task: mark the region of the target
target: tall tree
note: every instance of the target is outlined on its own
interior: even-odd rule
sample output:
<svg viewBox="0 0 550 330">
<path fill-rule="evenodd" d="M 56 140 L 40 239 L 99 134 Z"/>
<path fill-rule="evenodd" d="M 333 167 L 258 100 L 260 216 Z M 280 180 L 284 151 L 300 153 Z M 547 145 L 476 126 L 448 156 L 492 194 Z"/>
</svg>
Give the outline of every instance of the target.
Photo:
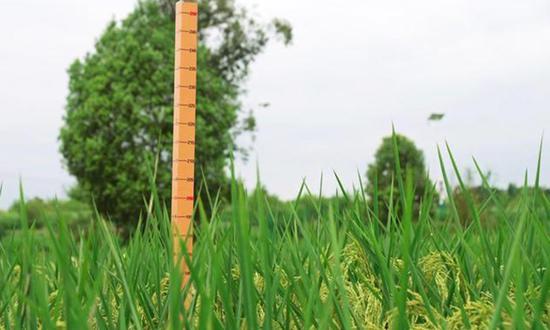
<svg viewBox="0 0 550 330">
<path fill-rule="evenodd" d="M 144 205 L 144 201 L 150 189 L 149 174 L 153 166 L 153 159 L 157 159 L 157 185 L 161 197 L 168 202 L 170 194 L 172 137 L 174 36 L 173 2 L 164 0 L 145 0 L 139 2 L 134 11 L 120 23 L 111 22 L 96 44 L 94 52 L 87 54 L 83 60 L 77 59 L 69 68 L 69 90 L 63 126 L 60 133 L 61 151 L 68 169 L 77 179 L 80 187 L 92 195 L 99 210 L 121 224 L 135 223 Z M 239 123 L 241 86 L 249 71 L 249 66 L 266 45 L 271 36 L 280 36 L 287 45 L 292 39 L 292 30 L 284 21 L 274 20 L 268 24 L 260 24 L 244 9 L 237 7 L 232 0 L 201 0 L 200 4 L 200 37 L 198 53 L 196 150 L 197 182 L 202 182 L 203 175 L 211 191 L 223 189 L 227 182 L 225 167 L 237 134 L 254 129 L 252 119 L 246 120 L 246 125 Z"/>
<path fill-rule="evenodd" d="M 395 136 L 390 136 L 383 138 L 382 142 L 375 155 L 375 159 L 373 163 L 369 165 L 367 172 L 367 192 L 371 203 L 377 203 L 374 208 L 378 211 L 378 216 L 380 221 L 385 222 L 388 217 L 388 211 L 391 203 L 393 210 L 397 212 L 394 216 L 399 216 L 399 211 L 403 209 L 401 201 L 401 196 L 398 181 L 397 160 L 395 156 L 395 147 L 397 147 L 398 158 L 401 170 L 401 178 L 405 183 L 407 174 L 412 176 L 414 187 L 414 213 L 418 214 L 422 198 L 427 188 L 432 193 L 434 193 L 434 187 L 427 174 L 423 152 L 415 145 L 413 141 L 403 135 L 395 134 Z"/>
</svg>

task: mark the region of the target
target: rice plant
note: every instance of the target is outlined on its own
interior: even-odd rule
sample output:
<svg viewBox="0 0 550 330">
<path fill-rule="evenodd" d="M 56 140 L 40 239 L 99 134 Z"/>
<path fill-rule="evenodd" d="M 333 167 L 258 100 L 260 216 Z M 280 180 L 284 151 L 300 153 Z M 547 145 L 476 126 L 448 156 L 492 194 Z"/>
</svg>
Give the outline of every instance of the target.
<svg viewBox="0 0 550 330">
<path fill-rule="evenodd" d="M 429 211 L 435 199 L 432 189 L 426 189 L 419 213 L 413 212 L 413 179 L 398 174 L 400 205 L 388 205 L 388 219 L 378 219 L 364 191 L 362 181 L 353 192 L 341 188 L 342 203 L 326 202 L 304 185 L 295 200 L 282 210 L 274 209 L 260 188 L 250 195 L 236 179 L 231 180 L 231 201 L 222 201 L 214 195 L 196 204 L 196 242 L 192 262 L 183 250 L 180 257 L 190 263 L 192 274 L 190 282 L 182 286 L 179 268 L 174 258 L 168 211 L 158 199 L 152 186 L 152 203 L 148 213 L 143 215 L 132 237 L 123 242 L 108 223 L 97 214 L 87 229 L 76 232 L 69 227 L 63 214 L 41 220 L 46 226 L 45 232 L 36 230 L 26 214 L 24 203 L 20 203 L 21 235 L 3 238 L 0 244 L 0 329 L 181 329 L 185 328 L 218 329 L 475 329 L 525 328 L 545 329 L 550 327 L 550 271 L 549 198 L 540 190 L 540 164 L 532 186 L 526 180 L 518 203 L 506 207 L 494 192 L 479 167 L 479 176 L 490 197 L 478 205 L 463 182 L 452 154 L 447 152 L 453 168 L 445 169 L 442 152 L 440 158 L 450 212 L 443 220 Z M 453 200 L 453 191 L 448 178 L 452 171 L 457 178 L 472 223 L 464 226 Z M 494 226 L 484 225 L 481 215 L 490 204 L 497 220 Z M 305 203 L 315 212 L 305 220 L 299 210 Z"/>
</svg>

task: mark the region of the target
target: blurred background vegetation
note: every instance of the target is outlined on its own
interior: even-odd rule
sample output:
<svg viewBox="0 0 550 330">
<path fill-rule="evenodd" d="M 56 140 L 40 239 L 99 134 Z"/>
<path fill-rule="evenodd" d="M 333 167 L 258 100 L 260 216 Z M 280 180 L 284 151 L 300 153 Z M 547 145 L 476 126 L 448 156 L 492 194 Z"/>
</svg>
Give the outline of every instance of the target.
<svg viewBox="0 0 550 330">
<path fill-rule="evenodd" d="M 69 191 L 69 199 L 63 201 L 32 199 L 25 203 L 29 218 L 39 230 L 48 219 L 56 219 L 60 214 L 76 230 L 91 218 L 92 210 L 96 210 L 123 230 L 131 230 L 142 216 L 150 197 L 151 179 L 155 182 L 160 198 L 168 207 L 171 181 L 172 115 L 173 90 L 174 0 L 146 0 L 139 2 L 134 11 L 121 22 L 111 22 L 96 43 L 94 50 L 72 64 L 68 70 L 69 84 L 64 121 L 59 137 L 66 167 L 79 183 Z M 254 114 L 244 112 L 240 100 L 251 63 L 261 54 L 270 40 L 275 39 L 289 46 L 293 38 L 292 27 L 284 19 L 275 18 L 270 21 L 259 21 L 245 8 L 240 7 L 230 0 L 200 0 L 200 37 L 198 55 L 197 167 L 196 188 L 207 210 L 211 197 L 203 193 L 208 191 L 224 202 L 229 192 L 227 169 L 231 155 L 246 157 L 248 147 L 236 144 L 237 136 L 255 131 Z M 418 207 L 424 198 L 436 201 L 427 209 L 436 220 L 446 221 L 456 211 L 465 227 L 472 221 L 468 204 L 460 188 L 445 192 L 441 183 L 436 184 L 429 178 L 423 153 L 410 138 L 398 134 L 383 139 L 373 162 L 361 175 L 363 182 L 356 190 L 363 190 L 378 218 L 388 220 L 387 208 L 399 210 L 400 200 L 397 173 L 402 173 L 401 181 L 409 173 L 414 180 L 414 213 L 423 212 Z M 262 187 L 262 195 L 269 199 L 270 213 L 277 226 L 285 226 L 285 221 L 298 213 L 300 218 L 314 221 L 331 205 L 345 206 L 346 200 L 343 196 L 322 197 L 310 202 L 283 201 Z M 469 170 L 465 180 L 484 224 L 493 225 L 498 220 L 493 197 L 512 207 L 517 202 L 519 189 L 512 185 L 505 189 L 484 187 L 470 179 L 478 175 Z M 8 210 L 0 211 L 0 237 L 18 229 L 20 203 L 16 202 Z M 430 121 L 441 121 L 445 114 L 431 114 Z M 447 203 L 449 193 L 455 198 L 453 206 Z M 252 192 L 250 204 L 255 203 L 256 192 Z M 436 198 L 427 198 L 426 193 L 433 194 Z"/>
<path fill-rule="evenodd" d="M 400 166 L 404 169 L 415 167 L 415 171 L 407 171 L 419 180 L 423 190 L 415 189 L 414 218 L 419 218 L 420 206 L 425 200 L 423 193 L 431 190 L 435 195 L 434 202 L 429 211 L 431 218 L 442 223 L 452 220 L 455 209 L 462 225 L 465 229 L 473 222 L 472 215 L 465 192 L 459 187 L 452 189 L 452 205 L 446 193 L 428 178 L 423 160 L 423 152 L 415 146 L 413 141 L 401 135 L 396 135 L 395 140 L 399 147 L 397 151 L 393 149 L 391 136 L 384 138 L 377 152 L 375 162 L 369 166 L 364 177 L 350 196 L 364 196 L 373 212 L 379 212 L 380 222 L 387 220 L 387 211 L 390 207 L 397 211 L 401 203 L 398 191 L 395 164 L 395 155 L 398 154 Z M 281 199 L 262 186 L 249 193 L 248 202 L 251 211 L 250 224 L 255 227 L 258 225 L 258 217 L 255 213 L 258 196 L 262 196 L 269 206 L 268 215 L 270 224 L 284 231 L 294 217 L 309 222 L 319 221 L 331 208 L 342 211 L 353 207 L 356 203 L 340 193 L 329 197 L 320 195 L 316 197 L 316 192 L 311 191 L 304 184 L 296 199 L 287 201 Z M 75 233 L 87 227 L 94 217 L 96 207 L 90 194 L 77 185 L 68 192 L 69 198 L 64 200 L 45 200 L 36 197 L 23 203 L 29 219 L 39 234 L 47 220 L 54 225 L 62 218 Z M 467 169 L 464 181 L 465 187 L 472 199 L 475 207 L 479 212 L 481 224 L 489 228 L 496 228 L 503 209 L 510 214 L 517 212 L 522 189 L 511 183 L 505 190 L 489 186 L 487 182 L 481 185 L 474 182 L 472 170 Z M 21 202 L 15 202 L 6 210 L 0 210 L 0 239 L 7 237 L 16 240 L 21 224 Z M 231 205 L 217 195 L 217 202 L 221 209 L 222 218 L 231 219 Z M 215 200 L 216 196 L 211 195 L 200 199 L 204 206 Z M 118 230 L 126 229 L 126 225 L 113 221 Z M 543 187 L 542 192 L 550 198 L 550 189 Z M 542 208 L 547 204 L 539 204 L 541 214 L 550 211 Z M 142 208 L 146 207 L 145 199 L 142 199 Z M 139 221 L 138 217 L 134 219 L 133 226 Z M 375 206 L 374 200 L 379 200 Z M 107 219 L 114 219 L 108 215 Z"/>
<path fill-rule="evenodd" d="M 26 211 L 28 218 L 32 223 L 38 235 L 45 233 L 45 228 L 46 222 L 50 222 L 54 227 L 58 221 L 66 221 L 70 228 L 76 232 L 85 227 L 89 226 L 90 222 L 93 218 L 92 209 L 90 205 L 73 199 L 63 200 L 45 200 L 38 198 L 34 198 L 27 201 L 21 202 L 15 202 L 6 210 L 0 210 L 0 240 L 5 239 L 16 239 L 20 231 L 22 222 L 20 217 L 22 208 Z"/>
</svg>

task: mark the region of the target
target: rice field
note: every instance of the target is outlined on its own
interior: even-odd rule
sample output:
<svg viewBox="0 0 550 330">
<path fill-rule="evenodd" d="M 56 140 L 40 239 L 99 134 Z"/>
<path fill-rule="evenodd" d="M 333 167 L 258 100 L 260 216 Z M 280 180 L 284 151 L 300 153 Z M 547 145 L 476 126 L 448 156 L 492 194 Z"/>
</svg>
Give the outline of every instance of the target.
<svg viewBox="0 0 550 330">
<path fill-rule="evenodd" d="M 328 203 L 304 185 L 295 200 L 282 210 L 274 208 L 259 188 L 251 195 L 236 179 L 232 180 L 230 201 L 223 201 L 213 195 L 196 205 L 196 243 L 191 263 L 184 251 L 181 256 L 190 263 L 192 275 L 189 283 L 182 288 L 180 272 L 174 261 L 168 211 L 158 199 L 152 185 L 153 204 L 140 220 L 138 228 L 128 241 L 121 241 L 109 223 L 96 214 L 86 229 L 73 230 L 62 215 L 43 220 L 46 230 L 37 231 L 22 205 L 20 212 L 21 235 L 3 238 L 0 247 L 0 329 L 184 329 L 477 329 L 546 329 L 550 327 L 550 230 L 550 202 L 539 186 L 539 175 L 526 182 L 518 202 L 504 206 L 479 170 L 479 176 L 490 198 L 477 204 L 459 174 L 451 154 L 452 168 L 440 167 L 446 182 L 448 214 L 443 220 L 429 211 L 435 197 L 431 190 L 426 191 L 418 215 L 413 210 L 413 188 L 411 178 L 398 176 L 402 208 L 388 204 L 388 219 L 380 219 L 366 196 L 361 181 L 356 189 L 339 191 L 344 203 Z M 464 197 L 463 210 L 458 211 L 448 179 L 452 172 L 459 178 L 459 187 Z M 490 206 L 497 223 L 488 227 L 481 219 Z M 307 205 L 315 213 L 304 220 L 298 209 Z M 465 212 L 472 220 L 466 225 L 461 217 Z"/>
</svg>

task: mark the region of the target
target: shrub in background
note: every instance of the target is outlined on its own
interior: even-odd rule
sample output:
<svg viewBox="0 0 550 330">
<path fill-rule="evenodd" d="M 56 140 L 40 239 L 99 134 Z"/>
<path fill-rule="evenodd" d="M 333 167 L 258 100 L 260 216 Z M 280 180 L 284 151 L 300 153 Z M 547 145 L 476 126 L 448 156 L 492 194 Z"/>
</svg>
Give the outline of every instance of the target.
<svg viewBox="0 0 550 330">
<path fill-rule="evenodd" d="M 54 226 L 57 226 L 61 218 L 72 228 L 76 229 L 84 225 L 88 225 L 92 216 L 92 211 L 88 205 L 79 201 L 73 200 L 46 200 L 39 198 L 32 198 L 25 202 L 17 201 L 13 203 L 7 211 L 0 211 L 0 238 L 11 233 L 17 233 L 21 228 L 21 216 L 22 202 L 28 220 L 30 225 L 39 230 L 43 229 L 47 221 Z"/>
</svg>

